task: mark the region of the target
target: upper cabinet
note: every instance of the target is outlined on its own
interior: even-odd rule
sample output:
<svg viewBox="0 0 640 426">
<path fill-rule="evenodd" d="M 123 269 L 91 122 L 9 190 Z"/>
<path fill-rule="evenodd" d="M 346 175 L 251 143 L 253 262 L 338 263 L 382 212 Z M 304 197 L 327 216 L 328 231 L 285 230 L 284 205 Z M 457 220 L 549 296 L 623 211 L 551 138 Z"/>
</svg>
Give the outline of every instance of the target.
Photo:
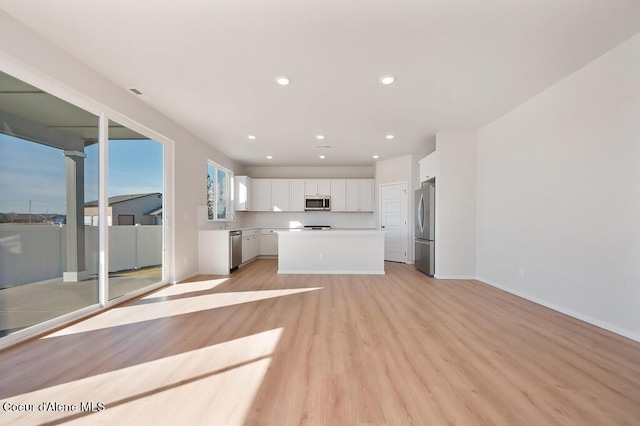
<svg viewBox="0 0 640 426">
<path fill-rule="evenodd" d="M 368 212 L 374 212 L 374 198 L 375 200 L 374 189 L 375 187 L 373 179 L 362 179 L 358 181 L 358 191 L 359 211 Z"/>
<path fill-rule="evenodd" d="M 251 210 L 251 202 L 250 197 L 252 192 L 251 188 L 252 184 L 252 179 L 247 176 L 234 176 L 234 205 L 235 211 L 247 211 Z"/>
<path fill-rule="evenodd" d="M 300 179 L 291 179 L 290 182 L 290 211 L 304 211 L 305 203 L 305 189 L 304 180 Z"/>
<path fill-rule="evenodd" d="M 331 181 L 327 179 L 314 179 L 310 180 L 308 179 L 304 181 L 304 190 L 305 196 L 309 196 L 320 195 L 327 196 L 331 194 Z"/>
<path fill-rule="evenodd" d="M 234 187 L 236 211 L 296 211 L 301 212 L 305 210 L 305 196 L 311 196 L 320 195 L 331 196 L 331 212 L 374 212 L 374 179 L 335 179 L 331 180 L 325 179 L 314 180 L 292 179 L 251 179 L 244 176 L 238 176 Z M 243 196 L 245 189 L 248 195 Z"/>
<path fill-rule="evenodd" d="M 287 179 L 273 179 L 271 188 L 272 192 L 272 211 L 290 211 L 290 181 Z"/>
<path fill-rule="evenodd" d="M 331 181 L 331 211 L 336 212 L 342 212 L 347 211 L 346 206 L 346 179 L 335 179 Z"/>
<path fill-rule="evenodd" d="M 346 211 L 357 212 L 370 212 L 374 211 L 374 179 L 350 179 L 346 181 Z"/>
<path fill-rule="evenodd" d="M 272 211 L 272 196 L 271 179 L 252 179 L 251 200 L 251 211 Z"/>
<path fill-rule="evenodd" d="M 438 171 L 438 154 L 436 150 L 421 160 L 419 162 L 420 178 L 420 182 L 428 181 L 429 180 L 433 180 L 437 177 Z"/>
<path fill-rule="evenodd" d="M 252 179 L 252 206 L 251 211 L 290 211 L 290 181 L 287 179 Z"/>
</svg>

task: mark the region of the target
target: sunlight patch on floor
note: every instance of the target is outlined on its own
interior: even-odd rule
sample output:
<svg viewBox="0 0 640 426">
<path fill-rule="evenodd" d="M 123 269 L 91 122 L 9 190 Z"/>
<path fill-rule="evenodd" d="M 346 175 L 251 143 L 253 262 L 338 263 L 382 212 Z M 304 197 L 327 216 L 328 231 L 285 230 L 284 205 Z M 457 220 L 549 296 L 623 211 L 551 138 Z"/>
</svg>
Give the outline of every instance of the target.
<svg viewBox="0 0 640 426">
<path fill-rule="evenodd" d="M 228 281 L 228 278 L 222 278 L 218 279 L 213 279 L 200 281 L 196 281 L 171 285 L 148 295 L 141 299 L 145 299 L 161 297 L 172 296 L 179 294 L 200 291 L 211 290 Z"/>
<path fill-rule="evenodd" d="M 194 424 L 206 418 L 209 424 L 242 424 L 267 372 L 274 352 L 283 332 L 283 327 L 270 330 L 202 348 L 75 380 L 72 387 L 66 383 L 11 397 L 11 402 L 15 404 L 36 404 L 36 409 L 30 413 L 10 413 L 13 424 L 22 422 L 33 424 L 43 422 L 77 420 L 118 424 L 129 423 L 134 420 L 138 424 Z M 38 412 L 37 405 L 44 401 L 53 401 L 63 404 L 79 404 L 86 401 L 101 402 L 107 407 L 104 411 L 95 413 L 65 412 Z M 175 407 L 173 418 L 167 417 L 167 406 Z M 103 395 L 119 395 L 118 400 L 106 399 Z M 79 356 L 78 362 L 92 362 Z M 157 418 L 157 413 L 164 413 L 162 418 Z"/>
<path fill-rule="evenodd" d="M 151 303 L 144 303 L 120 306 L 96 316 L 46 336 L 42 339 L 52 338 L 114 327 L 123 326 L 140 322 L 173 317 L 174 316 L 190 314 L 203 311 L 254 302 L 269 299 L 320 290 L 324 287 L 314 287 L 310 288 L 286 289 L 234 292 L 216 293 L 190 296 L 184 290 L 175 296 L 184 296 L 175 299 L 161 300 Z M 158 293 L 153 293 L 153 297 L 166 297 Z"/>
</svg>

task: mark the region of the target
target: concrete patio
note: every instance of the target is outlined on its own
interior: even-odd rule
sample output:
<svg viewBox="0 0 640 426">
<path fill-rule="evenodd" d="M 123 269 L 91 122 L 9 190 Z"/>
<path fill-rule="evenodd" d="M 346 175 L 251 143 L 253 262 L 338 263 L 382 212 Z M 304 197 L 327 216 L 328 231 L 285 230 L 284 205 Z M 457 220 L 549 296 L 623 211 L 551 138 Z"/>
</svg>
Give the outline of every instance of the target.
<svg viewBox="0 0 640 426">
<path fill-rule="evenodd" d="M 0 337 L 7 335 L 31 326 L 83 308 L 98 303 L 98 282 L 97 277 L 88 280 L 77 282 L 64 282 L 61 278 L 45 282 L 29 284 L 0 289 Z M 110 274 L 109 283 L 109 299 L 113 299 L 158 282 L 162 279 L 162 266 Z"/>
</svg>

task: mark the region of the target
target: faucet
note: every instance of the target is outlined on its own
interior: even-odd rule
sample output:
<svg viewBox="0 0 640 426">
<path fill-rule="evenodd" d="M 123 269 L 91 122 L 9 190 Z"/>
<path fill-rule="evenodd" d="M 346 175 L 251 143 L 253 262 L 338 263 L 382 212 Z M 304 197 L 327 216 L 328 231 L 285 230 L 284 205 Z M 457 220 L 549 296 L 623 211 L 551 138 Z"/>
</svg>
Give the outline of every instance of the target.
<svg viewBox="0 0 640 426">
<path fill-rule="evenodd" d="M 233 214 L 230 211 L 225 214 L 225 229 L 229 229 L 229 222 L 231 222 L 235 221 L 235 218 Z"/>
</svg>

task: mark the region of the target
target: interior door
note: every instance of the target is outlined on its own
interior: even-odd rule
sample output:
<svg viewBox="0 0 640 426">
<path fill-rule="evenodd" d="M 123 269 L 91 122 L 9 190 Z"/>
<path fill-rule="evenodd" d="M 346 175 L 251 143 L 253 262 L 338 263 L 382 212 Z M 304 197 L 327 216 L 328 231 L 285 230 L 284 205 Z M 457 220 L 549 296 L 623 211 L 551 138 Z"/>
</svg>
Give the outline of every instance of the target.
<svg viewBox="0 0 640 426">
<path fill-rule="evenodd" d="M 406 182 L 397 184 L 381 185 L 381 215 L 380 219 L 381 229 L 385 231 L 385 248 L 384 259 L 390 261 L 402 262 L 407 263 L 407 197 Z"/>
</svg>

